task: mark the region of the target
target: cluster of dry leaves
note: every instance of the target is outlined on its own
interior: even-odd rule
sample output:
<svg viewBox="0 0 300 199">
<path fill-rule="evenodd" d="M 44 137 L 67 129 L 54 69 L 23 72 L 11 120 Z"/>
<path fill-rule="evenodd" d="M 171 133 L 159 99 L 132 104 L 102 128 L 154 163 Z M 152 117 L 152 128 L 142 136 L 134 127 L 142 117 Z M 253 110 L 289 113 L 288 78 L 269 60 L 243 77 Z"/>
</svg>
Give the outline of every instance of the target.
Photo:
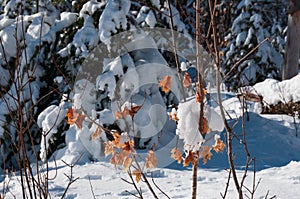
<svg viewBox="0 0 300 199">
<path fill-rule="evenodd" d="M 213 149 L 216 153 L 224 151 L 225 145 L 222 140 L 218 138 L 219 139 L 216 139 L 215 143 L 212 148 L 208 146 L 201 146 L 200 151 L 189 150 L 188 153 L 184 159 L 181 152 L 177 148 L 173 148 L 171 152 L 171 157 L 176 160 L 180 164 L 183 160 L 183 166 L 188 166 L 190 162 L 193 165 L 198 164 L 198 160 L 203 157 L 203 164 L 206 164 L 209 159 L 210 159 L 212 155 L 211 150 Z M 166 76 L 160 81 L 158 86 L 162 88 L 162 91 L 167 92 L 169 92 L 171 88 L 172 84 L 172 77 L 170 76 Z M 196 98 L 196 102 L 200 103 L 201 101 L 201 96 L 206 96 L 207 92 L 204 88 L 201 92 L 200 94 L 200 85 L 196 84 L 197 89 L 196 90 L 195 94 Z M 203 121 L 203 125 L 201 131 L 201 135 L 203 136 L 209 133 L 210 131 L 209 125 L 207 120 L 204 116 Z M 186 89 L 187 88 L 191 86 L 191 80 L 189 75 L 187 72 L 184 74 L 183 85 Z M 176 111 L 172 111 L 169 115 L 171 120 L 172 119 L 177 123 L 179 119 L 178 118 L 176 114 Z"/>
<path fill-rule="evenodd" d="M 118 165 L 122 167 L 122 172 L 126 172 L 130 171 L 129 169 L 133 164 L 134 160 L 136 164 L 140 164 L 136 160 L 136 152 L 134 148 L 134 142 L 127 133 L 113 132 L 113 141 L 107 141 L 105 147 L 105 156 L 113 155 L 112 156 L 109 163 L 113 164 L 116 169 Z M 206 164 L 212 155 L 211 150 L 213 149 L 216 153 L 224 151 L 225 145 L 221 139 L 217 138 L 212 148 L 208 146 L 201 146 L 200 151 L 189 150 L 185 158 L 183 158 L 182 152 L 177 148 L 173 148 L 171 152 L 171 157 L 176 160 L 179 164 L 183 161 L 183 166 L 187 166 L 191 163 L 193 165 L 198 164 L 198 160 L 203 157 L 203 164 Z M 79 111 L 71 108 L 67 112 L 68 124 L 72 125 L 76 124 L 79 129 L 82 129 L 82 124 L 86 116 Z M 133 119 L 136 113 L 140 110 L 143 105 L 138 106 L 134 106 L 131 104 L 130 108 L 126 107 L 121 111 L 116 111 L 115 113 L 116 119 L 120 119 L 129 116 Z M 157 159 L 153 150 L 149 150 L 145 162 L 143 169 L 151 169 L 157 165 Z M 163 92 L 170 92 L 172 85 L 172 76 L 166 76 L 159 82 L 158 86 L 161 87 Z M 140 166 L 134 166 L 135 170 L 131 171 L 131 175 L 135 176 L 137 182 L 139 182 L 141 178 L 143 172 Z M 189 74 L 185 73 L 183 81 L 183 85 L 186 89 L 191 86 L 191 80 Z M 203 123 L 202 136 L 210 132 L 210 130 L 207 119 L 203 118 Z M 101 136 L 102 130 L 100 124 L 96 129 L 94 133 L 92 134 L 91 139 L 94 140 Z M 174 120 L 177 124 L 178 118 L 175 112 L 170 113 L 170 119 Z M 197 102 L 201 102 L 199 89 L 195 92 Z M 203 94 L 206 95 L 206 90 L 202 90 Z M 197 88 L 199 87 L 197 84 Z"/>
</svg>

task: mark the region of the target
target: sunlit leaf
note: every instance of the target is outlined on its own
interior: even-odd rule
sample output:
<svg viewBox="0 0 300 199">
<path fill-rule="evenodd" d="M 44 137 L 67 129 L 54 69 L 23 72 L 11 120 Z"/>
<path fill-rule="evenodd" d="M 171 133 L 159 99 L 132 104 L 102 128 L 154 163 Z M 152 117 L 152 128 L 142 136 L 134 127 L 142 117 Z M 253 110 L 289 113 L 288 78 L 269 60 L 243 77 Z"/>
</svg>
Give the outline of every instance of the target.
<svg viewBox="0 0 300 199">
<path fill-rule="evenodd" d="M 141 172 L 140 171 L 135 169 L 136 170 L 133 170 L 131 174 L 134 176 L 135 176 L 136 181 L 138 184 L 141 179 Z"/>
<path fill-rule="evenodd" d="M 203 164 L 206 164 L 209 159 L 210 161 L 211 156 L 212 158 L 211 148 L 208 146 L 202 146 L 201 149 L 202 149 L 200 155 L 201 158 L 202 156 L 203 160 Z"/>
<path fill-rule="evenodd" d="M 81 114 L 79 114 L 76 110 L 71 108 L 71 109 L 68 110 L 66 114 L 67 118 L 68 116 L 68 121 L 67 123 L 71 125 L 73 125 L 75 123 L 78 128 L 81 129 L 82 129 L 82 124 L 85 118 L 85 115 Z"/>
<path fill-rule="evenodd" d="M 145 167 L 146 169 L 150 169 L 156 167 L 157 165 L 157 159 L 153 150 L 149 150 L 148 153 L 148 154 L 146 158 Z"/>
<path fill-rule="evenodd" d="M 187 88 L 191 85 L 191 80 L 189 74 L 186 72 L 185 72 L 183 81 L 183 85 L 186 89 Z"/>
<path fill-rule="evenodd" d="M 179 165 L 182 161 L 182 152 L 177 149 L 178 148 L 173 148 L 171 151 L 171 158 L 175 159 L 175 161 L 176 159 Z"/>
<path fill-rule="evenodd" d="M 204 135 L 210 132 L 210 130 L 207 119 L 204 117 L 203 118 L 203 124 L 201 132 L 202 135 Z"/>
<path fill-rule="evenodd" d="M 104 149 L 105 156 L 107 156 L 115 152 L 114 145 L 111 141 L 107 141 L 109 142 L 106 142 L 105 147 L 105 151 Z"/>
<path fill-rule="evenodd" d="M 189 150 L 189 152 L 185 159 L 184 158 L 183 166 L 188 166 L 190 162 L 191 163 L 193 164 L 191 165 L 195 165 L 198 161 L 199 157 L 198 158 L 198 153 L 196 152 L 191 151 L 193 150 Z"/>
<path fill-rule="evenodd" d="M 127 171 L 128 171 L 129 167 L 130 167 L 132 162 L 132 158 L 128 157 L 125 157 L 123 161 L 123 166 L 122 164 L 123 168 L 122 171 L 123 173 Z"/>
<path fill-rule="evenodd" d="M 213 147 L 214 151 L 218 153 L 218 152 L 222 152 L 224 149 L 226 145 L 224 144 L 222 140 L 218 138 L 218 140 L 217 138 Z"/>
<path fill-rule="evenodd" d="M 95 140 L 100 137 L 102 133 L 102 129 L 98 126 L 91 136 L 91 139 L 94 140 Z"/>
<path fill-rule="evenodd" d="M 172 86 L 172 77 L 170 76 L 166 76 L 159 82 L 158 86 L 161 87 L 163 92 L 169 92 Z"/>
</svg>

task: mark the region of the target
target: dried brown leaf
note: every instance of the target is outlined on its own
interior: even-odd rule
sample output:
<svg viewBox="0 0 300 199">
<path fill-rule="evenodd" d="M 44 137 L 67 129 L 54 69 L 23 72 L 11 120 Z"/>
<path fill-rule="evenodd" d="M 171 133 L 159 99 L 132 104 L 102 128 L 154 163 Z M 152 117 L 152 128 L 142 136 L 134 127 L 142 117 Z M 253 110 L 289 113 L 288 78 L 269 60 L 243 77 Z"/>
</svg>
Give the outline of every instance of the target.
<svg viewBox="0 0 300 199">
<path fill-rule="evenodd" d="M 161 87 L 163 92 L 169 92 L 172 86 L 172 77 L 170 76 L 166 76 L 159 82 L 158 86 Z"/>
<path fill-rule="evenodd" d="M 222 152 L 224 149 L 226 145 L 224 144 L 222 140 L 218 138 L 218 140 L 217 138 L 213 147 L 214 151 L 218 153 L 218 152 Z"/>
<path fill-rule="evenodd" d="M 98 126 L 91 136 L 91 139 L 94 140 L 95 140 L 100 137 L 102 133 L 102 129 Z"/>
<path fill-rule="evenodd" d="M 202 146 L 201 149 L 202 149 L 200 155 L 200 157 L 203 157 L 203 164 L 206 164 L 208 159 L 209 161 L 212 156 L 211 149 L 209 146 Z"/>
<path fill-rule="evenodd" d="M 145 167 L 146 169 L 150 169 L 156 167 L 157 165 L 157 159 L 153 150 L 149 150 L 148 153 L 148 154 L 146 158 Z"/>
<path fill-rule="evenodd" d="M 186 89 L 187 88 L 191 85 L 191 80 L 189 74 L 186 72 L 185 72 L 183 81 L 183 85 Z"/>
<path fill-rule="evenodd" d="M 203 124 L 201 132 L 202 135 L 204 135 L 210 132 L 210 130 L 207 119 L 204 117 L 203 118 Z"/>
<path fill-rule="evenodd" d="M 184 167 L 189 165 L 189 163 L 193 163 L 191 164 L 194 165 L 198 162 L 198 153 L 196 152 L 191 151 L 193 150 L 189 150 L 189 152 L 185 159 L 184 160 L 183 165 Z"/>
<path fill-rule="evenodd" d="M 176 159 L 179 165 L 182 161 L 182 152 L 177 149 L 178 148 L 173 148 L 171 151 L 171 158 L 175 159 L 175 161 Z"/>
<path fill-rule="evenodd" d="M 133 170 L 131 174 L 134 176 L 135 176 L 136 182 L 139 183 L 141 179 L 141 172 L 139 170 L 135 169 L 136 170 Z"/>
<path fill-rule="evenodd" d="M 106 142 L 105 147 L 105 151 L 104 149 L 105 156 L 107 156 L 114 153 L 115 152 L 114 145 L 111 141 L 107 141 L 109 142 Z"/>
<path fill-rule="evenodd" d="M 122 171 L 123 173 L 127 171 L 128 171 L 128 170 L 130 167 L 132 162 L 132 158 L 128 157 L 125 157 L 123 161 L 123 166 L 122 164 L 123 168 Z"/>
</svg>

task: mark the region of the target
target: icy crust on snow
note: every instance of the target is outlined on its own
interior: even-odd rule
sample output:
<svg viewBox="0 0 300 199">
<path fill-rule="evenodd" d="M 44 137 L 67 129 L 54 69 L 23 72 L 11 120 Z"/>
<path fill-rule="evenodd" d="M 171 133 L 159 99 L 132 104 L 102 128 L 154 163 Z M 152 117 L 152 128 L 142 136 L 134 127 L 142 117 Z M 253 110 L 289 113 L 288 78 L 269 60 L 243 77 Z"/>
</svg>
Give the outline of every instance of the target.
<svg viewBox="0 0 300 199">
<path fill-rule="evenodd" d="M 198 150 L 205 142 L 205 137 L 204 139 L 198 129 L 198 125 L 200 109 L 200 104 L 194 99 L 179 104 L 178 109 L 177 116 L 179 120 L 178 123 L 176 132 L 179 136 L 180 139 L 183 139 L 185 146 L 184 145 L 186 151 L 193 150 Z M 213 109 L 205 104 L 204 112 L 204 116 L 207 120 L 211 132 L 219 132 L 223 131 L 224 127 L 223 121 L 220 115 Z"/>
<path fill-rule="evenodd" d="M 268 105 L 275 105 L 279 103 L 279 102 L 286 103 L 291 101 L 295 102 L 299 102 L 300 100 L 300 76 L 298 73 L 298 75 L 288 80 L 280 81 L 272 79 L 267 79 L 264 81 L 260 83 L 255 84 L 253 87 L 252 93 L 258 94 L 263 96 L 263 101 Z"/>
</svg>

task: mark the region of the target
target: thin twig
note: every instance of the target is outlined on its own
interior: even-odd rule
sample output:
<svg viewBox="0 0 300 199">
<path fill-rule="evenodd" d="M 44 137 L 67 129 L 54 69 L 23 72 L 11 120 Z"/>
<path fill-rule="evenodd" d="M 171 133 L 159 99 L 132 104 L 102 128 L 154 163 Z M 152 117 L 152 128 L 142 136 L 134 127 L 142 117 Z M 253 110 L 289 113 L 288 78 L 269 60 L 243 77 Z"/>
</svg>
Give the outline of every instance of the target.
<svg viewBox="0 0 300 199">
<path fill-rule="evenodd" d="M 152 171 L 151 174 L 152 181 L 156 188 L 160 190 L 159 191 L 163 194 L 169 199 L 171 198 L 158 186 L 154 180 Z"/>
<path fill-rule="evenodd" d="M 91 181 L 90 176 L 88 176 L 90 187 L 92 194 L 93 198 L 96 199 L 93 189 L 93 187 Z"/>
</svg>

